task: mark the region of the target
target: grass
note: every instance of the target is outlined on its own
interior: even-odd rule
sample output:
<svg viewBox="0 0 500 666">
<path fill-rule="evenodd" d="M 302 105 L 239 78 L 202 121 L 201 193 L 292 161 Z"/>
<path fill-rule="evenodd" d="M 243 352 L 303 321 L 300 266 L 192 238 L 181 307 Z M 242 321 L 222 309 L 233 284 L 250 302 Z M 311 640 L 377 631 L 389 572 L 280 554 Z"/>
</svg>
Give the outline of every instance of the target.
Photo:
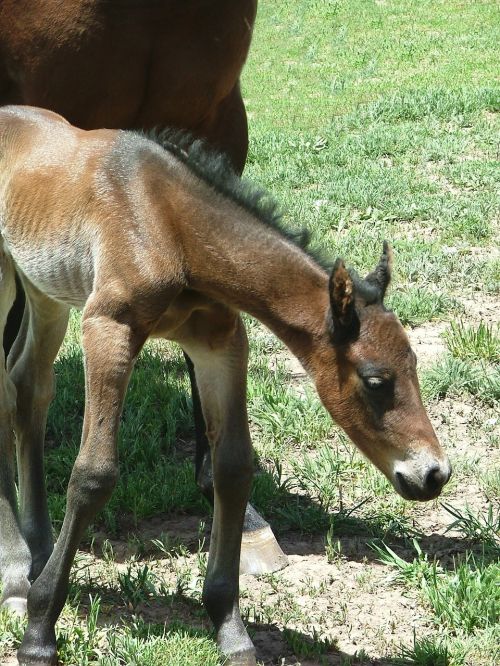
<svg viewBox="0 0 500 666">
<path fill-rule="evenodd" d="M 444 397 L 448 395 L 456 397 L 464 394 L 468 394 L 487 404 L 496 405 L 500 400 L 500 371 L 498 367 L 490 367 L 485 364 L 471 364 L 450 356 L 446 356 L 424 374 L 422 390 L 428 399 Z"/>
<path fill-rule="evenodd" d="M 452 321 L 449 328 L 444 334 L 445 342 L 449 353 L 444 356 L 431 368 L 425 374 L 423 380 L 423 392 L 429 399 L 448 395 L 457 396 L 467 393 L 488 404 L 495 405 L 500 401 L 500 338 L 497 332 L 498 326 L 489 325 L 482 321 L 477 325 L 466 325 L 460 320 L 456 322 Z"/>
<path fill-rule="evenodd" d="M 378 659 L 403 666 L 490 666 L 498 661 L 498 555 L 498 453 L 499 353 L 498 328 L 487 319 L 498 305 L 500 262 L 498 251 L 498 148 L 500 88 L 494 84 L 498 62 L 498 10 L 494 2 L 359 0 L 261 0 L 252 50 L 241 84 L 249 115 L 250 147 L 246 175 L 269 189 L 283 205 L 287 223 L 310 229 L 317 245 L 329 257 L 343 256 L 358 272 L 368 273 L 379 254 L 384 237 L 392 243 L 395 255 L 394 276 L 387 302 L 409 328 L 447 320 L 446 355 L 421 373 L 423 391 L 439 436 L 445 441 L 459 481 L 445 490 L 445 509 L 409 505 L 396 496 L 387 481 L 353 450 L 325 413 L 308 382 L 291 376 L 282 345 L 248 317 L 250 343 L 249 416 L 259 469 L 251 499 L 292 551 L 294 567 L 280 574 L 241 584 L 243 614 L 251 633 L 272 635 L 272 659 L 328 660 L 332 652 L 339 663 L 365 665 Z M 127 396 L 120 437 L 120 478 L 116 491 L 94 526 L 105 538 L 103 547 L 92 547 L 92 530 L 73 572 L 70 597 L 57 628 L 62 664 L 116 666 L 123 664 L 223 664 L 199 600 L 206 557 L 201 532 L 189 547 L 164 527 L 165 517 L 207 516 L 208 508 L 195 486 L 192 465 L 191 401 L 181 353 L 156 343 L 148 345 L 139 359 Z M 47 476 L 52 517 L 57 532 L 64 514 L 66 485 L 79 445 L 83 411 L 83 382 L 78 315 L 72 316 L 69 334 L 56 364 L 57 394 L 50 411 L 47 438 Z M 0 612 L 0 659 L 11 654 L 22 638 L 23 624 Z M 396 598 L 414 600 L 411 610 L 389 596 L 391 581 L 398 583 Z M 460 422 L 456 403 L 469 409 L 467 423 Z M 305 573 L 298 583 L 290 573 L 303 566 Z M 471 448 L 473 464 L 467 463 L 462 450 Z M 396 604 L 393 616 L 384 616 L 390 603 Z M 375 550 L 366 549 L 366 541 L 377 539 Z M 462 492 L 475 505 L 464 508 Z M 159 526 L 153 537 L 143 525 Z"/>
<path fill-rule="evenodd" d="M 464 509 L 460 509 L 449 504 L 442 504 L 445 509 L 455 520 L 448 526 L 447 531 L 458 529 L 469 539 L 479 542 L 485 548 L 489 550 L 495 551 L 500 555 L 500 509 L 491 502 L 486 513 L 478 516 L 468 506 Z"/>
<path fill-rule="evenodd" d="M 457 666 L 458 662 L 455 657 L 452 662 L 450 655 L 450 649 L 442 639 L 432 639 L 426 638 L 419 640 L 415 638 L 412 647 L 402 646 L 399 658 L 396 658 L 395 664 L 401 664 L 401 666 L 409 666 L 410 664 L 416 666 L 449 666 L 453 663 Z"/>
<path fill-rule="evenodd" d="M 461 321 L 455 322 L 451 321 L 449 330 L 445 334 L 445 340 L 449 351 L 454 357 L 467 361 L 486 361 L 492 363 L 500 363 L 500 337 L 497 324 L 496 328 L 482 321 L 476 326 L 468 326 Z"/>
<path fill-rule="evenodd" d="M 418 289 L 409 287 L 409 289 L 398 289 L 393 291 L 388 300 L 388 304 L 394 311 L 404 325 L 409 325 L 413 327 L 432 320 L 442 319 L 455 311 L 457 306 L 456 302 L 440 292 L 433 292 L 426 289 Z"/>
<path fill-rule="evenodd" d="M 431 605 L 437 625 L 444 625 L 452 632 L 456 634 L 462 632 L 468 635 L 473 633 L 478 629 L 485 629 L 498 625 L 500 604 L 500 590 L 498 583 L 500 572 L 500 565 L 497 561 L 487 564 L 477 560 L 473 554 L 467 554 L 465 560 L 457 563 L 453 571 L 442 576 L 438 575 L 437 567 L 433 567 L 431 580 L 424 585 L 424 595 Z"/>
</svg>

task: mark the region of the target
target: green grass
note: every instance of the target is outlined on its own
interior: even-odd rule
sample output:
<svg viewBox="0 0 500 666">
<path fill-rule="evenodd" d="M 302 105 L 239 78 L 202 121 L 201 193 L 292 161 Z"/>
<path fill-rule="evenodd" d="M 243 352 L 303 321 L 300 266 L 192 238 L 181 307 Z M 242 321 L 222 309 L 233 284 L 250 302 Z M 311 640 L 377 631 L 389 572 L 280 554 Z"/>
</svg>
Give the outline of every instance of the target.
<svg viewBox="0 0 500 666">
<path fill-rule="evenodd" d="M 432 292 L 426 289 L 411 288 L 394 290 L 388 299 L 388 304 L 394 311 L 404 325 L 416 326 L 429 321 L 444 318 L 456 309 L 456 303 L 447 296 L 441 293 Z"/>
<path fill-rule="evenodd" d="M 394 279 L 386 302 L 411 327 L 438 320 L 451 321 L 444 338 L 448 353 L 421 374 L 423 391 L 460 481 L 445 490 L 448 524 L 439 524 L 441 562 L 422 545 L 433 529 L 420 520 L 429 508 L 415 507 L 396 497 L 387 480 L 352 449 L 325 413 L 309 384 L 291 378 L 281 344 L 246 317 L 250 340 L 249 416 L 259 470 L 251 500 L 289 544 L 312 541 L 329 570 L 323 579 L 299 584 L 312 594 L 306 607 L 297 603 L 297 588 L 283 573 L 242 589 L 242 609 L 252 631 L 280 631 L 281 643 L 299 659 L 321 661 L 333 652 L 340 663 L 365 665 L 377 659 L 406 666 L 492 666 L 498 659 L 497 515 L 494 506 L 499 497 L 497 415 L 500 394 L 498 329 L 470 309 L 490 303 L 500 294 L 498 152 L 500 88 L 496 83 L 500 35 L 497 4 L 490 1 L 396 0 L 261 0 L 252 49 L 241 84 L 249 115 L 250 147 L 246 175 L 270 190 L 283 206 L 287 223 L 311 230 L 316 245 L 329 257 L 341 256 L 362 274 L 371 270 L 385 238 L 394 246 Z M 206 555 L 201 546 L 192 554 L 176 535 L 159 533 L 154 540 L 127 533 L 142 520 L 172 514 L 206 516 L 209 511 L 193 480 L 191 402 L 180 350 L 155 343 L 147 346 L 139 360 L 127 396 L 120 436 L 120 480 L 111 500 L 95 523 L 109 540 L 74 569 L 70 597 L 57 628 L 60 655 L 64 665 L 205 664 L 222 665 L 199 603 Z M 56 364 L 57 394 L 50 411 L 47 438 L 47 476 L 51 512 L 57 532 L 64 514 L 66 487 L 80 441 L 84 394 L 78 316 L 73 316 L 66 342 Z M 413 642 L 390 646 L 391 626 L 344 654 L 332 638 L 352 621 L 351 587 L 341 585 L 352 573 L 353 562 L 364 562 L 359 576 L 374 577 L 375 590 L 385 583 L 374 576 L 381 568 L 400 592 L 416 597 L 418 625 Z M 20 643 L 24 625 L 0 612 L 0 660 Z M 458 413 L 446 411 L 455 399 L 473 410 L 464 426 L 454 422 Z M 458 508 L 464 487 L 469 498 L 489 503 L 486 511 Z M 467 465 L 457 444 L 475 446 L 474 465 Z M 132 540 L 134 556 L 119 560 L 120 543 Z M 377 539 L 375 552 L 364 547 L 369 539 Z M 280 663 L 279 640 L 272 659 Z"/>
<path fill-rule="evenodd" d="M 468 361 L 479 361 L 484 360 L 491 363 L 500 363 L 500 338 L 498 326 L 494 327 L 482 321 L 476 326 L 467 326 L 462 321 L 454 322 L 452 321 L 449 329 L 445 334 L 445 340 L 449 351 L 456 358 Z"/>
<path fill-rule="evenodd" d="M 399 556 L 388 546 L 384 543 L 380 546 L 373 542 L 371 546 L 378 555 L 378 561 L 393 568 L 394 572 L 390 579 L 391 581 L 410 586 L 420 586 L 433 579 L 438 570 L 435 564 L 428 561 L 426 554 L 424 554 L 417 540 L 413 539 L 413 547 L 417 555 L 410 563 Z"/>
<path fill-rule="evenodd" d="M 400 657 L 395 660 L 395 665 L 408 666 L 451 666 L 452 663 L 456 666 L 464 661 L 451 657 L 448 645 L 441 639 L 431 639 L 427 638 L 419 639 L 414 638 L 413 646 L 409 647 L 403 646 L 400 653 Z"/>
<path fill-rule="evenodd" d="M 497 405 L 500 400 L 500 369 L 496 367 L 490 367 L 485 364 L 471 364 L 450 356 L 446 356 L 433 367 L 427 370 L 423 377 L 422 389 L 425 396 L 429 399 L 441 398 L 447 396 L 457 397 L 465 393 L 475 397 L 486 404 Z"/>
<path fill-rule="evenodd" d="M 429 398 L 443 397 L 447 395 L 458 396 L 465 393 L 474 396 L 479 400 L 493 406 L 498 404 L 500 400 L 500 339 L 497 332 L 498 326 L 489 325 L 482 321 L 477 325 L 466 325 L 460 320 L 456 322 L 452 321 L 449 328 L 444 333 L 445 342 L 449 353 L 443 357 L 431 368 L 427 370 L 423 378 L 423 392 Z"/>
<path fill-rule="evenodd" d="M 486 549 L 494 551 L 500 556 L 500 508 L 490 503 L 486 514 L 478 515 L 468 507 L 462 510 L 449 504 L 442 504 L 446 511 L 455 519 L 447 528 L 448 532 L 454 529 L 458 529 L 469 539 L 478 542 Z"/>
<path fill-rule="evenodd" d="M 431 606 L 438 625 L 444 625 L 452 632 L 456 634 L 462 632 L 468 635 L 473 633 L 478 629 L 485 629 L 496 626 L 499 620 L 500 604 L 500 588 L 498 584 L 500 573 L 500 563 L 494 562 L 487 564 L 476 559 L 473 554 L 468 554 L 464 561 L 457 563 L 453 571 L 439 576 L 437 568 L 432 568 L 432 580 L 424 585 L 424 594 Z"/>
</svg>

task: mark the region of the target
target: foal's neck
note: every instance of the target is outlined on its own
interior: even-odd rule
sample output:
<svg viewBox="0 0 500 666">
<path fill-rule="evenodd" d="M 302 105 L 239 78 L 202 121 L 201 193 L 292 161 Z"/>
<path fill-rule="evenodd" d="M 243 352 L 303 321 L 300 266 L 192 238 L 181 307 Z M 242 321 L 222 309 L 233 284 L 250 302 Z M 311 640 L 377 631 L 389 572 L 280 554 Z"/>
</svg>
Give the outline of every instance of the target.
<svg viewBox="0 0 500 666">
<path fill-rule="evenodd" d="M 309 358 L 315 339 L 321 337 L 325 329 L 325 319 L 328 307 L 328 275 L 318 264 L 301 249 L 275 229 L 264 223 L 231 201 L 221 207 L 219 199 L 219 204 L 201 208 L 202 213 L 192 221 L 183 243 L 189 268 L 190 286 L 228 305 L 251 314 L 272 330 L 307 367 Z"/>
</svg>

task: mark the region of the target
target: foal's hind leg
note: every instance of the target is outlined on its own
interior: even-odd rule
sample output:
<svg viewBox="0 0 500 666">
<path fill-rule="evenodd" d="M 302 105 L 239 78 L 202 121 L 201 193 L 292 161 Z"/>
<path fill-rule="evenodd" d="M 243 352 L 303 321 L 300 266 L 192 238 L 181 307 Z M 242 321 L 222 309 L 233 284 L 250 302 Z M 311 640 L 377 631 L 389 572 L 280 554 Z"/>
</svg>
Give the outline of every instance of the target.
<svg viewBox="0 0 500 666">
<path fill-rule="evenodd" d="M 81 447 L 73 468 L 68 488 L 66 513 L 58 540 L 44 569 L 32 586 L 28 596 L 28 626 L 18 654 L 19 663 L 23 666 L 52 666 L 57 663 L 55 625 L 66 599 L 72 562 L 80 540 L 86 528 L 111 495 L 118 475 L 117 433 L 124 397 L 135 358 L 147 336 L 122 321 L 126 318 L 125 307 L 119 309 L 122 320 L 118 321 L 106 315 L 107 300 L 101 297 L 101 301 L 88 304 L 82 321 L 85 368 L 86 404 Z"/>
<path fill-rule="evenodd" d="M 0 350 L 0 574 L 2 578 L 3 591 L 0 603 L 20 613 L 24 612 L 29 585 L 28 577 L 31 565 L 31 557 L 29 549 L 21 533 L 17 511 L 17 502 L 14 475 L 15 446 L 14 431 L 16 396 L 15 388 L 6 371 L 3 346 Z M 14 271 L 11 260 L 4 253 L 0 246 L 0 336 L 2 336 L 7 316 L 15 296 Z"/>
<path fill-rule="evenodd" d="M 239 608 L 239 564 L 242 527 L 252 480 L 252 455 L 246 408 L 246 374 L 247 344 L 244 329 L 239 317 L 226 311 L 215 319 L 221 325 L 213 336 L 213 322 L 204 323 L 200 318 L 194 328 L 207 332 L 208 341 L 190 338 L 189 331 L 179 341 L 193 360 L 211 449 L 214 486 L 214 515 L 208 565 L 203 595 L 204 603 L 217 631 L 218 644 L 228 659 L 228 666 L 251 666 L 255 664 L 255 650 L 241 619 Z"/>
<path fill-rule="evenodd" d="M 45 297 L 30 285 L 26 285 L 27 302 L 20 333 L 8 358 L 8 370 L 17 391 L 17 414 L 16 423 L 20 516 L 22 530 L 31 552 L 32 560 L 30 580 L 36 579 L 45 565 L 53 549 L 52 529 L 47 504 L 44 467 L 44 445 L 47 411 L 53 396 L 54 386 L 53 363 L 65 335 L 70 309 Z"/>
</svg>

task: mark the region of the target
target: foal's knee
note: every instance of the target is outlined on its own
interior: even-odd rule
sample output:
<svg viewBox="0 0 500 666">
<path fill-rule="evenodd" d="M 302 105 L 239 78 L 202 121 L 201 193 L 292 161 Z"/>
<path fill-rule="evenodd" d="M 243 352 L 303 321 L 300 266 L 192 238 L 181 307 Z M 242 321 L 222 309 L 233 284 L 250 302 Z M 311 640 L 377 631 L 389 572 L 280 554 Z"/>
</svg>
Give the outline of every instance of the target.
<svg viewBox="0 0 500 666">
<path fill-rule="evenodd" d="M 88 512 L 91 517 L 107 502 L 111 495 L 118 479 L 118 465 L 109 461 L 97 461 L 91 463 L 87 461 L 83 462 L 76 461 L 71 476 L 68 488 L 68 506 L 78 513 L 84 513 Z"/>
</svg>

